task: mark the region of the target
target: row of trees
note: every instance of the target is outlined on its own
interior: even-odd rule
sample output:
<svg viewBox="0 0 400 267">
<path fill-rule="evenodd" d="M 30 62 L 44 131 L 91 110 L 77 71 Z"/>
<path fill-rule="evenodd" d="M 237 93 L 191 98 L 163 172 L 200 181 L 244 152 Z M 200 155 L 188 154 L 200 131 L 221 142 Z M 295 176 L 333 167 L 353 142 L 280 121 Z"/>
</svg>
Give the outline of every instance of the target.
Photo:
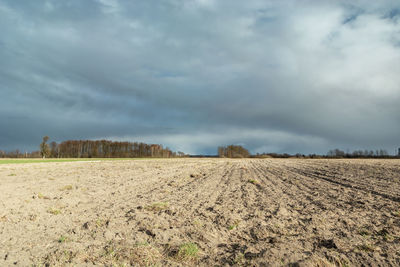
<svg viewBox="0 0 400 267">
<path fill-rule="evenodd" d="M 250 157 L 250 155 L 249 151 L 245 148 L 239 145 L 231 145 L 224 147 L 222 146 L 218 147 L 218 155 L 219 157 L 238 158 L 245 158 Z"/>
<path fill-rule="evenodd" d="M 381 158 L 390 157 L 387 151 L 383 149 L 375 150 L 376 151 L 370 150 L 356 150 L 352 152 L 344 152 L 343 150 L 337 149 L 333 149 L 335 150 L 330 150 L 327 154 L 328 157 L 332 157 L 351 158 Z"/>
<path fill-rule="evenodd" d="M 172 157 L 179 157 L 188 156 L 181 152 L 175 152 L 158 144 L 147 144 L 140 142 L 117 142 L 106 140 L 70 140 L 59 143 L 52 142 L 48 145 L 49 137 L 45 136 L 39 147 L 39 151 L 21 153 L 19 150 L 8 152 L 0 150 L 0 158 L 36 158 L 40 157 L 63 158 L 96 158 L 153 157 L 165 158 Z M 290 158 L 294 157 L 301 158 L 392 158 L 393 156 L 389 155 L 387 151 L 383 149 L 375 150 L 356 150 L 350 153 L 339 149 L 335 149 L 331 150 L 325 155 L 309 154 L 311 155 L 296 154 L 296 155 L 272 153 L 267 153 L 251 155 L 247 149 L 239 145 L 231 145 L 227 146 L 222 146 L 218 147 L 218 156 L 232 158 L 245 158 L 249 157 L 262 158 L 270 157 L 275 158 Z M 399 153 L 398 157 L 400 157 L 400 148 Z"/>
<path fill-rule="evenodd" d="M 6 151 L 0 150 L 0 158 L 36 158 L 40 157 L 40 153 L 39 151 L 29 152 L 21 152 L 19 149 L 12 151 Z"/>
<path fill-rule="evenodd" d="M 388 158 L 393 157 L 386 151 L 388 150 L 381 149 L 373 151 L 374 150 L 356 150 L 352 152 L 345 152 L 339 149 L 330 150 L 326 155 L 311 154 L 307 155 L 301 154 L 297 154 L 293 155 L 285 153 L 284 154 L 274 153 L 267 153 L 252 155 L 251 156 L 247 149 L 246 149 L 241 146 L 229 145 L 231 146 L 221 147 L 223 146 L 218 147 L 218 157 L 239 158 L 251 157 L 258 158 Z M 400 155 L 400 148 L 399 153 L 398 158 Z"/>
<path fill-rule="evenodd" d="M 117 142 L 106 140 L 69 140 L 58 144 L 54 141 L 47 145 L 48 138 L 46 135 L 40 145 L 40 154 L 42 157 L 61 158 L 110 158 L 157 157 L 164 158 L 180 156 L 186 156 L 183 152 L 174 153 L 169 148 L 165 148 L 161 145 L 157 144 L 149 144 L 134 142 Z"/>
</svg>

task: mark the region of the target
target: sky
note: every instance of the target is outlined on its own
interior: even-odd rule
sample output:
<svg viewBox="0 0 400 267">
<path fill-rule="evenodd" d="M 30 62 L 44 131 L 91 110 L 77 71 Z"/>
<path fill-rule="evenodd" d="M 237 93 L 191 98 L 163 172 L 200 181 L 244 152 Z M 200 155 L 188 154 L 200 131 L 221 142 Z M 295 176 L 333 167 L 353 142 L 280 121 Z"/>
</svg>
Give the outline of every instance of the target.
<svg viewBox="0 0 400 267">
<path fill-rule="evenodd" d="M 392 154 L 400 145 L 400 0 L 363 1 L 285 0 L 125 0 L 40 0 L 30 1 L 0 0 L 0 150 L 37 150 L 43 136 L 47 134 L 52 142 L 73 139 L 108 139 L 162 144 L 174 150 L 194 154 L 216 154 L 218 146 L 232 144 L 245 146 L 253 153 L 273 152 L 278 153 L 316 153 L 325 154 L 331 149 L 385 149 Z"/>
</svg>

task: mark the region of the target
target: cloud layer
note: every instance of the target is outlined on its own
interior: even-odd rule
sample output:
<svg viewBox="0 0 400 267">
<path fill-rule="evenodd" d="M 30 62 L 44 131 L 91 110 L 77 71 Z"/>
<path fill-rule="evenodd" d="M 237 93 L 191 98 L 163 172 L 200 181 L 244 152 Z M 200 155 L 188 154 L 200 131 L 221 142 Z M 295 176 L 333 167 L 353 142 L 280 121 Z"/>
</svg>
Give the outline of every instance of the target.
<svg viewBox="0 0 400 267">
<path fill-rule="evenodd" d="M 400 4 L 397 0 L 372 3 L 368 1 L 279 1 L 240 0 L 220 1 L 213 0 L 119 1 L 115 0 L 61 1 L 0 1 L 0 149 L 36 149 L 42 135 L 49 135 L 53 140 L 110 138 L 114 139 L 162 143 L 173 149 L 193 153 L 215 153 L 218 145 L 243 144 L 253 152 L 326 153 L 330 148 L 367 149 L 383 148 L 393 153 L 400 144 Z"/>
</svg>

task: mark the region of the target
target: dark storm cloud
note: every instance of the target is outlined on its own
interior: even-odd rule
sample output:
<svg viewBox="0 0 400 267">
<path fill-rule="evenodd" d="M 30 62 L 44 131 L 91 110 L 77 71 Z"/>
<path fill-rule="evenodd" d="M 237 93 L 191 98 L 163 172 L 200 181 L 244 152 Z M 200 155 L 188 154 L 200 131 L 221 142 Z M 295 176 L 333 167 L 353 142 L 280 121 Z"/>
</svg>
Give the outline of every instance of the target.
<svg viewBox="0 0 400 267">
<path fill-rule="evenodd" d="M 68 139 L 107 138 L 163 143 L 174 149 L 194 153 L 214 153 L 216 146 L 230 143 L 246 145 L 254 152 L 324 153 L 331 148 L 384 148 L 392 152 L 400 143 L 398 136 L 400 129 L 400 46 L 399 1 L 381 1 L 374 3 L 367 1 L 298 1 L 216 1 L 212 0 L 124 1 L 111 0 L 85 1 L 0 1 L 0 149 L 35 149 L 42 136 L 47 134 L 57 141 Z"/>
</svg>

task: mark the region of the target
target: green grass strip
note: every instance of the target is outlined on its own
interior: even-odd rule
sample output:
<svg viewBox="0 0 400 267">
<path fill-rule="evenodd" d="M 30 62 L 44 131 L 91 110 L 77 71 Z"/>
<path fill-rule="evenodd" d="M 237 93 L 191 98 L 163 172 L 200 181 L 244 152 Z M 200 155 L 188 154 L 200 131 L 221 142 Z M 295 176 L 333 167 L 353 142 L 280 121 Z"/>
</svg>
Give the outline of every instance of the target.
<svg viewBox="0 0 400 267">
<path fill-rule="evenodd" d="M 91 161 L 110 161 L 129 160 L 133 160 L 150 159 L 148 158 L 75 158 L 67 159 L 69 158 L 64 158 L 62 159 L 0 159 L 0 164 L 14 164 L 35 163 L 39 163 L 60 162 L 72 162 Z"/>
</svg>

